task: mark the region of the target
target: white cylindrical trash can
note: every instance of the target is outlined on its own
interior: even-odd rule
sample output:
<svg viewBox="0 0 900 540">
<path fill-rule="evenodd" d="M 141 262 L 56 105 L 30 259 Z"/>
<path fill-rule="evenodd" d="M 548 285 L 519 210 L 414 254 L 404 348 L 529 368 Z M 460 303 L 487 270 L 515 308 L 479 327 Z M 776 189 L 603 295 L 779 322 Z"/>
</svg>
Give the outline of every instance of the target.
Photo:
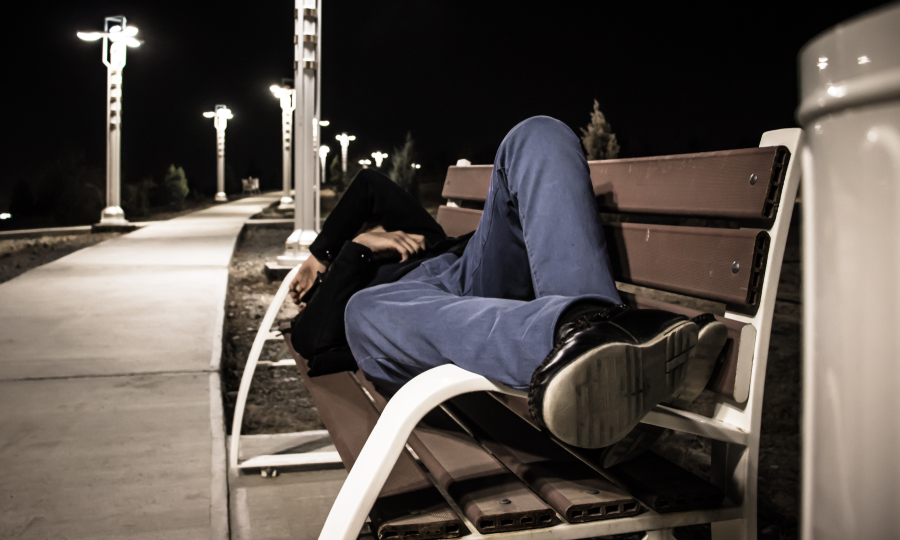
<svg viewBox="0 0 900 540">
<path fill-rule="evenodd" d="M 900 534 L 900 301 L 900 5 L 896 3 L 852 19 L 822 34 L 804 46 L 799 58 L 801 104 L 796 114 L 808 137 L 802 160 L 804 319 L 802 517 L 802 538 L 809 540 L 897 538 Z"/>
</svg>

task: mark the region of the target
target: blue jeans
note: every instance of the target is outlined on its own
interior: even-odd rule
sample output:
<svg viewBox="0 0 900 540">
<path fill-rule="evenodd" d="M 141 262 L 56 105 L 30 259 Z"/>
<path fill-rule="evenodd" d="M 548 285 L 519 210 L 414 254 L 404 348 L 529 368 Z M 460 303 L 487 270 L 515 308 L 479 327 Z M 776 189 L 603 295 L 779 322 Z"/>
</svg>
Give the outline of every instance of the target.
<svg viewBox="0 0 900 540">
<path fill-rule="evenodd" d="M 346 337 L 361 370 L 382 389 L 392 392 L 417 375 L 436 366 L 451 363 L 517 389 L 527 389 L 533 373 L 554 345 L 554 331 L 560 314 L 575 301 L 590 299 L 621 303 L 611 273 L 605 240 L 586 162 L 577 136 L 563 123 L 548 117 L 534 117 L 519 124 L 507 134 L 497 153 L 485 208 L 477 229 L 461 258 L 449 253 L 430 260 L 399 281 L 362 290 L 351 297 L 345 312 Z"/>
</svg>

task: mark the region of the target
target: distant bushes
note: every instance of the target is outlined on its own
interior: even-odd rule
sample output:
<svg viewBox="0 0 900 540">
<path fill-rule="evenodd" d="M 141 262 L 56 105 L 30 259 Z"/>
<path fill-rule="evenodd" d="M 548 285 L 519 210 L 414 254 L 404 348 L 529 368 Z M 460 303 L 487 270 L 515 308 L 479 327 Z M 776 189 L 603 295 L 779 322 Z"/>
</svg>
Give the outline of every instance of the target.
<svg viewBox="0 0 900 540">
<path fill-rule="evenodd" d="M 188 182 L 182 167 L 177 167 L 170 165 L 164 178 L 164 183 L 169 205 L 177 210 L 183 209 L 185 199 L 189 192 Z"/>
<path fill-rule="evenodd" d="M 128 218 L 146 216 L 152 208 L 166 207 L 175 210 L 180 210 L 184 208 L 186 198 L 191 191 L 183 168 L 172 164 L 167 169 L 160 183 L 151 176 L 145 176 L 140 181 L 125 183 L 122 187 L 121 205 Z"/>
</svg>

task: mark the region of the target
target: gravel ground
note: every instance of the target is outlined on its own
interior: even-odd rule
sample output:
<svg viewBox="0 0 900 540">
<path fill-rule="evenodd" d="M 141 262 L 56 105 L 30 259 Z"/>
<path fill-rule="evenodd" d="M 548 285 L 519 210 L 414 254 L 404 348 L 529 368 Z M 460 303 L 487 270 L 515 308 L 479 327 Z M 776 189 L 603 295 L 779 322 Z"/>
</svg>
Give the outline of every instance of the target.
<svg viewBox="0 0 900 540">
<path fill-rule="evenodd" d="M 222 362 L 226 420 L 230 432 L 240 379 L 259 326 L 280 284 L 267 281 L 263 271 L 265 263 L 283 253 L 284 243 L 293 228 L 281 228 L 247 227 L 241 237 L 229 268 Z M 242 435 L 298 432 L 324 428 L 308 392 L 294 367 L 273 368 L 258 366 L 249 393 L 243 421 Z M 291 357 L 283 341 L 272 341 L 264 350 L 259 360 L 275 361 Z M 282 308 L 277 320 L 292 318 L 298 312 L 289 300 Z"/>
<path fill-rule="evenodd" d="M 762 424 L 758 493 L 758 537 L 762 540 L 798 539 L 800 440 L 800 252 L 798 227 L 794 224 L 788 242 L 774 319 L 765 388 Z M 264 263 L 280 254 L 290 229 L 255 229 L 242 237 L 231 265 L 223 358 L 225 385 L 226 409 L 230 425 L 241 372 L 260 321 L 279 284 L 266 282 L 263 272 Z M 294 368 L 259 368 L 252 386 L 244 421 L 244 433 L 279 433 L 323 428 L 314 406 Z M 668 431 L 657 443 L 653 450 L 704 478 L 709 478 L 711 445 L 707 439 Z M 678 540 L 694 540 L 711 538 L 708 525 L 676 529 Z M 697 413 L 712 414 L 713 396 L 706 391 L 691 408 Z M 288 357 L 285 348 L 273 346 L 264 353 L 264 359 L 278 359 Z M 637 540 L 640 535 L 614 536 L 618 540 Z M 289 318 L 293 313 L 285 308 L 279 318 Z"/>
</svg>

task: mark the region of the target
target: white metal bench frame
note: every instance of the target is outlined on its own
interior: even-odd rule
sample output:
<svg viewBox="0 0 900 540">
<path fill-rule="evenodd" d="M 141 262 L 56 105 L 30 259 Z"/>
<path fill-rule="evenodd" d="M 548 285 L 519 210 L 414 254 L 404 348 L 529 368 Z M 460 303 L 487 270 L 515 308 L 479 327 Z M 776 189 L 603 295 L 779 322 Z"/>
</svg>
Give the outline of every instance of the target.
<svg viewBox="0 0 900 540">
<path fill-rule="evenodd" d="M 553 527 L 481 536 L 461 512 L 460 516 L 472 533 L 465 538 L 572 539 L 649 530 L 646 539 L 671 539 L 671 528 L 711 522 L 713 539 L 751 540 L 756 538 L 757 480 L 762 401 L 773 313 L 785 246 L 800 178 L 800 150 L 803 139 L 802 130 L 794 128 L 763 133 L 760 147 L 786 146 L 791 154 L 774 223 L 769 232 L 771 238 L 759 308 L 754 316 L 727 311 L 725 317 L 748 325 L 742 335 L 740 357 L 750 363 L 739 367 L 737 388 L 748 388 L 748 399 L 742 404 L 719 397 L 712 418 L 661 406 L 656 407 L 641 422 L 714 439 L 712 479 L 725 490 L 732 504 L 717 509 L 660 514 L 650 510 L 633 517 L 576 524 L 562 523 Z M 465 393 L 487 390 L 525 398 L 525 393 L 491 381 L 453 365 L 444 365 L 421 374 L 402 387 L 386 406 L 349 474 L 329 514 L 319 538 L 323 540 L 352 540 L 356 538 L 413 429 L 427 413 L 447 400 Z M 266 466 L 261 463 L 274 461 L 306 463 L 308 453 L 285 456 L 265 456 L 238 463 L 241 421 L 251 380 L 265 341 L 279 337 L 268 330 L 287 295 L 289 282 L 297 272 L 296 267 L 285 279 L 262 322 L 245 368 L 236 404 L 230 460 L 231 466 L 240 468 Z"/>
</svg>

